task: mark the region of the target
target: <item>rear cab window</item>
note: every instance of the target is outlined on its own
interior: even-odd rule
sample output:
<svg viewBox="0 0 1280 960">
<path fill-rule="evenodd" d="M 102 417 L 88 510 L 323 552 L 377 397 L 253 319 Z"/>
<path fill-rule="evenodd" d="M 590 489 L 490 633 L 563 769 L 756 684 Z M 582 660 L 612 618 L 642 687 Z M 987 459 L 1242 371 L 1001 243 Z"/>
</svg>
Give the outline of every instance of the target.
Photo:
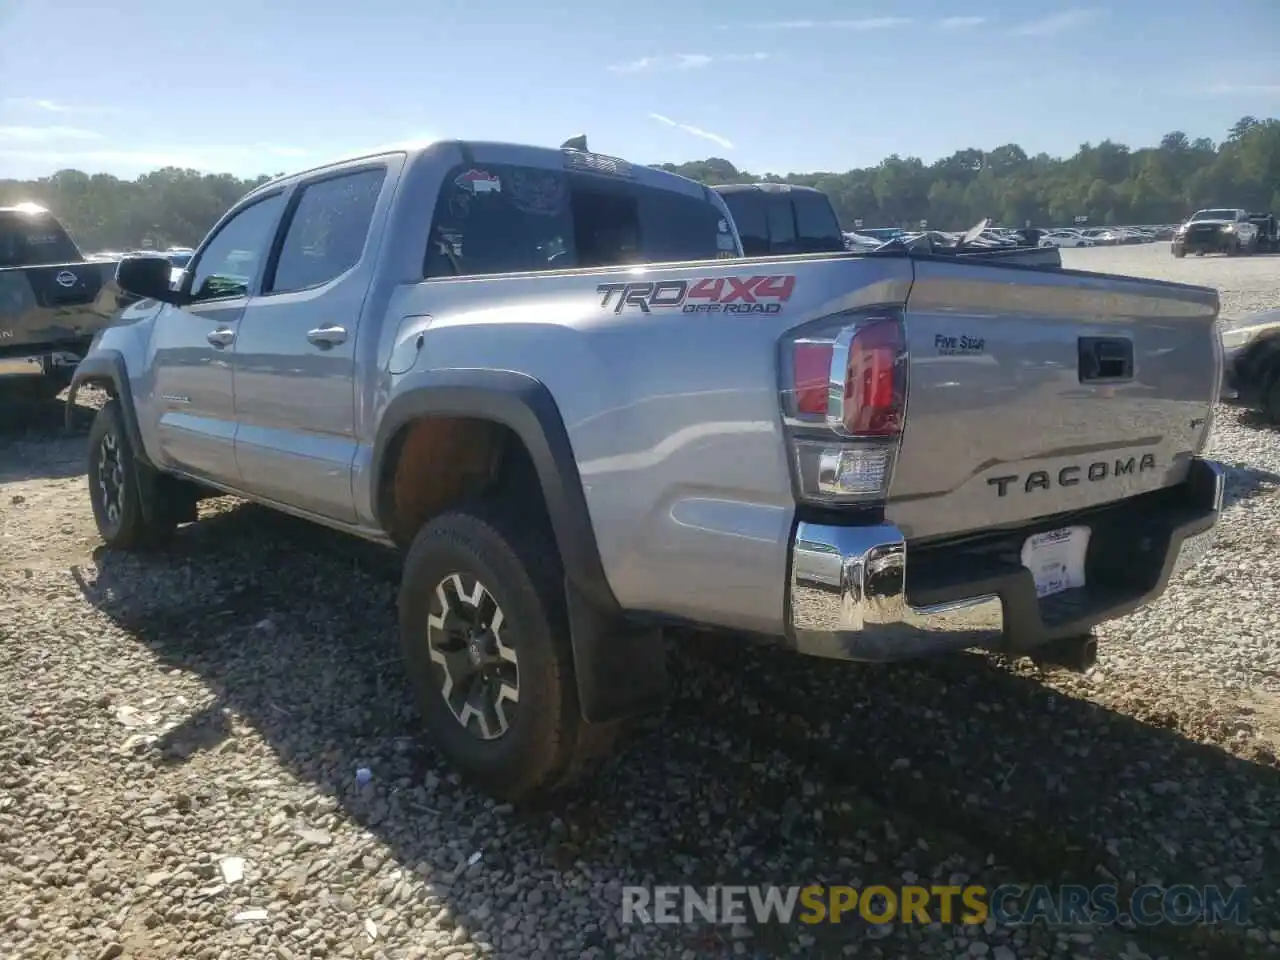
<svg viewBox="0 0 1280 960">
<path fill-rule="evenodd" d="M 720 193 L 732 213 L 747 256 L 760 256 L 823 252 L 841 252 L 845 250 L 843 235 L 834 210 L 827 197 L 819 192 L 795 189 L 726 189 Z"/>
<path fill-rule="evenodd" d="M 731 224 L 714 204 L 703 198 L 625 178 L 562 170 L 489 163 L 457 166 L 448 172 L 435 208 L 423 273 L 429 278 L 709 259 L 738 255 Z"/>
<path fill-rule="evenodd" d="M 802 252 L 818 252 L 841 251 L 845 249 L 843 235 L 833 206 L 824 193 L 796 191 L 792 195 L 792 202 L 795 210 L 796 228 Z"/>
<path fill-rule="evenodd" d="M 0 210 L 0 267 L 25 267 L 78 262 L 83 258 L 68 234 L 55 217 L 46 212 L 28 213 L 17 210 Z"/>
</svg>

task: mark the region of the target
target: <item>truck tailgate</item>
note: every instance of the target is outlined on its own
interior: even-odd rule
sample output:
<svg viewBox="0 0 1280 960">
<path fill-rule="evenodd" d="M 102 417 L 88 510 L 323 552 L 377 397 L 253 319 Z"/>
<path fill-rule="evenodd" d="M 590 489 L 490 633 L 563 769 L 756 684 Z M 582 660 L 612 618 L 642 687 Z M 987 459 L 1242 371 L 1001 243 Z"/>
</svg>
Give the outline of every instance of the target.
<svg viewBox="0 0 1280 960">
<path fill-rule="evenodd" d="M 0 356 L 20 355 L 29 348 L 31 352 L 69 348 L 87 340 L 107 323 L 112 315 L 129 300 L 113 282 L 115 262 L 85 262 L 0 269 Z"/>
<path fill-rule="evenodd" d="M 1215 325 L 1219 304 L 1215 290 L 1114 276 L 919 260 L 905 315 L 910 364 L 905 428 L 885 516 L 914 540 L 1029 523 L 1037 518 L 1087 508 L 1183 482 L 1193 455 L 1204 444 L 1220 378 L 1220 348 Z"/>
</svg>

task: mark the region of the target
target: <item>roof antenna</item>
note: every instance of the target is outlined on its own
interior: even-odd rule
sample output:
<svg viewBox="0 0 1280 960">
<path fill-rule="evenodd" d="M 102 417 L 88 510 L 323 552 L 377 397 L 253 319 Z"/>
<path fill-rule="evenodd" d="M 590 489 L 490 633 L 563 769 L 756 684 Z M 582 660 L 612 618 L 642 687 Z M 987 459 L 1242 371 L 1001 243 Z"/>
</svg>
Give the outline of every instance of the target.
<svg viewBox="0 0 1280 960">
<path fill-rule="evenodd" d="M 571 138 L 565 141 L 561 145 L 561 149 L 569 149 L 584 152 L 588 152 L 587 137 L 583 134 Z"/>
</svg>

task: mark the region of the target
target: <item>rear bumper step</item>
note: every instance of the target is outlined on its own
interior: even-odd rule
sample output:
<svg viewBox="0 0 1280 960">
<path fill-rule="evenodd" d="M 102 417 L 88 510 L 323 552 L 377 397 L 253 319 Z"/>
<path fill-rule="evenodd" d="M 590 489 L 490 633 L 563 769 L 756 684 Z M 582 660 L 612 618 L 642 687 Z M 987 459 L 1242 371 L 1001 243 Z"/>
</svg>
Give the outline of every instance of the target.
<svg viewBox="0 0 1280 960">
<path fill-rule="evenodd" d="M 1159 598 L 1174 575 L 1200 558 L 1208 548 L 1222 504 L 1225 472 L 1214 460 L 1194 459 L 1186 483 L 1069 517 L 1048 518 L 1026 527 L 943 544 L 908 545 L 902 532 L 892 525 L 840 526 L 799 522 L 791 540 L 787 640 L 800 653 L 838 659 L 875 662 L 901 660 L 977 646 L 1017 654 L 1088 632 L 1099 623 L 1122 616 Z M 1018 560 L 1021 543 L 1033 533 L 1084 523 L 1093 530 L 1085 563 L 1087 586 L 1039 599 L 1031 573 Z"/>
</svg>

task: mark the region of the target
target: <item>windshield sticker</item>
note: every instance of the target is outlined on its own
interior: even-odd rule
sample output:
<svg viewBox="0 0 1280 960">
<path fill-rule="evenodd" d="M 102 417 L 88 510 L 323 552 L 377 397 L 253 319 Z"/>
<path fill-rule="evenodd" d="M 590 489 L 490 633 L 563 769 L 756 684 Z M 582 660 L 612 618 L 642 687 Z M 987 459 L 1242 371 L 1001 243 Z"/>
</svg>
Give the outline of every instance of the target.
<svg viewBox="0 0 1280 960">
<path fill-rule="evenodd" d="M 460 175 L 454 179 L 455 185 L 464 190 L 468 191 L 473 195 L 501 193 L 502 184 L 499 177 L 486 171 L 471 169 Z"/>
<path fill-rule="evenodd" d="M 510 172 L 510 194 L 512 203 L 519 211 L 540 216 L 555 216 L 563 213 L 567 200 L 567 192 L 565 179 L 562 174 L 555 172 L 544 172 L 533 170 L 517 169 Z"/>
<path fill-rule="evenodd" d="M 796 281 L 795 275 L 773 275 L 767 276 L 702 278 L 690 280 L 640 281 L 599 284 L 596 289 L 601 296 L 601 309 L 611 308 L 615 315 L 633 307 L 646 314 L 659 310 L 676 310 L 685 313 L 777 314 L 793 294 Z"/>
</svg>

